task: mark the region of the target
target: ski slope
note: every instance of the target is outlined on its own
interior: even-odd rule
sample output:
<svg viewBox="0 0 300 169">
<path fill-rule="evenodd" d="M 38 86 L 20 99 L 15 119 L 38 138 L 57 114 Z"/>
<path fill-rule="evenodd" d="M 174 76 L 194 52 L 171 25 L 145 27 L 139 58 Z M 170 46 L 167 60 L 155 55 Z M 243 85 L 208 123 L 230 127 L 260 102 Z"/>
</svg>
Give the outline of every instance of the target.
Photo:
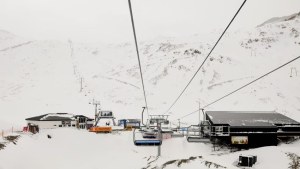
<svg viewBox="0 0 300 169">
<path fill-rule="evenodd" d="M 124 168 L 132 169 L 145 168 L 162 168 L 165 163 L 176 160 L 175 162 L 165 166 L 166 169 L 174 169 L 179 168 L 183 169 L 204 168 L 228 168 L 230 169 L 239 168 L 236 166 L 239 154 L 248 155 L 258 155 L 258 161 L 252 168 L 261 169 L 266 168 L 279 169 L 288 168 L 291 161 L 286 153 L 295 153 L 299 155 L 300 149 L 300 142 L 299 140 L 290 144 L 284 144 L 277 146 L 264 147 L 260 148 L 233 152 L 225 148 L 216 147 L 215 152 L 212 144 L 196 143 L 188 143 L 185 138 L 175 138 L 164 140 L 162 146 L 162 156 L 157 159 L 157 147 L 140 147 L 134 146 L 132 139 L 132 132 L 128 131 L 111 134 L 100 134 L 90 133 L 84 130 L 70 129 L 48 129 L 34 135 L 26 134 L 22 134 L 16 144 L 8 143 L 4 150 L 0 150 L 0 169 L 12 169 L 29 168 L 36 169 L 40 168 L 47 169 L 62 169 L 71 168 L 75 169 L 96 168 L 94 169 L 103 168 L 107 169 Z M 185 161 L 185 159 L 192 159 L 179 164 L 180 160 Z M 51 135 L 51 140 L 46 136 Z"/>
<path fill-rule="evenodd" d="M 48 113 L 65 112 L 93 117 L 94 111 L 93 105 L 89 104 L 93 99 L 100 100 L 102 109 L 113 111 L 118 119 L 125 118 L 139 118 L 144 103 L 140 78 L 135 50 L 132 42 L 120 44 L 84 44 L 70 40 L 63 42 L 59 41 L 23 39 L 6 31 L 0 31 L 0 110 L 1 114 L 0 129 L 8 130 L 12 127 L 25 125 L 25 118 Z M 6 147 L 0 151 L 0 169 L 41 168 L 72 168 L 76 169 L 87 168 L 163 168 L 164 164 L 174 160 L 172 164 L 166 165 L 165 168 L 178 168 L 179 160 L 192 158 L 189 163 L 183 163 L 179 168 L 188 169 L 195 168 L 200 166 L 204 168 L 217 166 L 236 169 L 235 164 L 239 154 L 254 154 L 258 156 L 258 163 L 252 168 L 272 168 L 277 169 L 288 168 L 291 161 L 286 153 L 294 153 L 300 156 L 299 141 L 288 144 L 282 144 L 276 147 L 266 147 L 229 153 L 225 148 L 214 152 L 211 144 L 201 144 L 189 143 L 183 138 L 164 140 L 162 148 L 162 157 L 155 160 L 156 148 L 148 147 L 134 147 L 132 140 L 132 133 L 128 132 L 102 135 L 80 130 L 61 129 L 59 130 L 44 130 L 35 135 L 22 134 L 16 145 L 9 143 L 5 143 Z M 294 58 L 299 57 L 300 41 L 299 33 L 300 27 L 300 16 L 286 21 L 278 20 L 264 24 L 250 30 L 232 30 L 227 33 L 176 105 L 167 113 L 173 121 L 197 109 L 199 105 L 204 106 Z M 146 92 L 149 105 L 149 113 L 154 114 L 164 113 L 183 89 L 209 52 L 221 32 L 217 31 L 207 35 L 196 34 L 190 37 L 166 37 L 140 43 L 141 62 L 144 75 Z M 260 110 L 277 111 L 300 122 L 300 89 L 300 60 L 292 63 L 233 95 L 210 106 L 205 110 Z M 185 118 L 181 119 L 183 124 L 198 124 L 198 114 L 195 113 Z M 46 138 L 49 133 L 53 138 Z M 0 142 L 7 142 L 1 138 Z"/>
</svg>

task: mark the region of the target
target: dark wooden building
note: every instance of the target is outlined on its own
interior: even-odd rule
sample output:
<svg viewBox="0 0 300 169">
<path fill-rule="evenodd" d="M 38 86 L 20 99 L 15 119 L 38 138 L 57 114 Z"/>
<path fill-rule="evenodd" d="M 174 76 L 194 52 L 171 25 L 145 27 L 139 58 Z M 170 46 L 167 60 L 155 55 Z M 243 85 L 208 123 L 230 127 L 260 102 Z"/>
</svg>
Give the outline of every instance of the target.
<svg viewBox="0 0 300 169">
<path fill-rule="evenodd" d="M 300 123 L 288 117 L 281 114 L 275 112 L 257 111 L 206 111 L 206 119 L 210 126 L 210 135 L 211 139 L 215 139 L 220 140 L 231 145 L 243 147 L 253 147 L 266 146 L 277 145 L 279 138 L 285 137 L 289 137 L 300 136 Z"/>
</svg>

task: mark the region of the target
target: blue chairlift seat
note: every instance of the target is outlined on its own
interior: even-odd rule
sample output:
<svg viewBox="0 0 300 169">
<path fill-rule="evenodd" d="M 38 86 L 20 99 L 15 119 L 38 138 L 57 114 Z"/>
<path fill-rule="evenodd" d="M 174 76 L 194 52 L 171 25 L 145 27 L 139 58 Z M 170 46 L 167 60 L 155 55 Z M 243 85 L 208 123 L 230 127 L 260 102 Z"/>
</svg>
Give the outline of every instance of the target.
<svg viewBox="0 0 300 169">
<path fill-rule="evenodd" d="M 148 139 L 150 140 L 135 140 L 134 143 L 136 146 L 157 146 L 161 145 L 162 142 L 160 140 L 152 139 L 154 140 Z"/>
</svg>

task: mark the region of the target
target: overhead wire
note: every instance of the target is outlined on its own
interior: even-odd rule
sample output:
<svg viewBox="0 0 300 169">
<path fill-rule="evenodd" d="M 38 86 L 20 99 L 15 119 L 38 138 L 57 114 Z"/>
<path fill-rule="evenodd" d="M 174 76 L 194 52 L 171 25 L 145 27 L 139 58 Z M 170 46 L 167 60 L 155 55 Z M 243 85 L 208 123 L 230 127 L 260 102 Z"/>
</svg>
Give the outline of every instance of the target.
<svg viewBox="0 0 300 169">
<path fill-rule="evenodd" d="M 227 30 L 238 14 L 246 2 L 248 0 L 244 0 L 244 1 L 237 11 L 234 16 L 229 23 L 221 35 L 218 39 L 216 43 L 215 43 L 213 47 L 208 54 L 202 63 L 192 77 L 182 91 L 179 95 L 167 110 L 164 114 L 168 113 L 177 102 L 186 90 L 191 83 L 202 67 L 206 61 L 210 56 L 213 51 L 218 44 L 221 39 Z"/>
<path fill-rule="evenodd" d="M 129 7 L 131 18 L 132 27 L 134 36 L 135 43 L 136 49 L 138 60 L 139 68 L 142 84 L 144 98 L 146 110 L 147 110 L 147 114 L 149 117 L 148 106 L 146 94 L 144 82 L 142 70 L 140 58 L 138 45 L 137 40 L 135 27 L 134 22 L 133 14 L 132 9 L 131 2 L 132 1 L 128 0 Z"/>
<path fill-rule="evenodd" d="M 259 77 L 246 84 L 231 92 L 225 95 L 210 103 L 202 107 L 201 109 L 203 109 L 210 106 L 223 99 L 233 94 L 242 89 L 259 80 L 280 69 L 285 66 L 295 61 L 300 58 L 300 56 L 297 57 L 280 66 Z M 199 109 L 198 109 L 179 118 L 180 119 L 184 118 L 193 114 L 199 111 Z"/>
</svg>

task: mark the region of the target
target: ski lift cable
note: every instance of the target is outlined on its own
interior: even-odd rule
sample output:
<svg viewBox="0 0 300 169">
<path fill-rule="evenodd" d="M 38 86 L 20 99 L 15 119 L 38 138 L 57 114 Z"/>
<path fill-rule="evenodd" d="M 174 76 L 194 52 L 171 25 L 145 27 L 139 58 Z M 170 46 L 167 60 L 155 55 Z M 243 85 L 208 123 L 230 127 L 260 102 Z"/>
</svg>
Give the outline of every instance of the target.
<svg viewBox="0 0 300 169">
<path fill-rule="evenodd" d="M 138 60 L 140 75 L 142 83 L 144 98 L 146 108 L 147 112 L 148 117 L 149 116 L 148 107 L 146 95 L 144 82 L 143 77 L 143 75 L 141 65 L 140 57 L 139 52 L 138 45 L 137 41 L 135 28 L 133 15 L 132 10 L 131 2 L 132 1 L 128 0 L 129 7 L 131 18 L 132 27 L 134 36 L 135 43 L 136 49 Z"/>
<path fill-rule="evenodd" d="M 200 66 L 194 74 L 190 80 L 182 91 L 172 104 L 167 110 L 164 114 L 168 113 L 177 102 L 186 90 L 191 83 L 202 67 L 206 61 L 210 56 L 213 51 L 218 44 L 221 39 L 227 30 L 238 14 L 244 5 L 247 0 L 244 0 L 244 1 L 237 11 L 234 16 L 229 23 L 217 41 L 204 60 Z"/>
<path fill-rule="evenodd" d="M 229 96 L 242 89 L 259 80 L 280 69 L 285 66 L 295 61 L 300 58 L 300 56 L 297 57 L 282 65 L 261 76 L 250 82 L 235 90 L 227 94 L 212 102 L 208 104 L 201 108 L 202 109 L 203 109 L 212 105 L 213 104 L 214 104 L 219 101 Z M 199 109 L 195 111 L 194 111 L 179 118 L 180 119 L 184 118 L 195 113 L 199 111 Z"/>
</svg>

